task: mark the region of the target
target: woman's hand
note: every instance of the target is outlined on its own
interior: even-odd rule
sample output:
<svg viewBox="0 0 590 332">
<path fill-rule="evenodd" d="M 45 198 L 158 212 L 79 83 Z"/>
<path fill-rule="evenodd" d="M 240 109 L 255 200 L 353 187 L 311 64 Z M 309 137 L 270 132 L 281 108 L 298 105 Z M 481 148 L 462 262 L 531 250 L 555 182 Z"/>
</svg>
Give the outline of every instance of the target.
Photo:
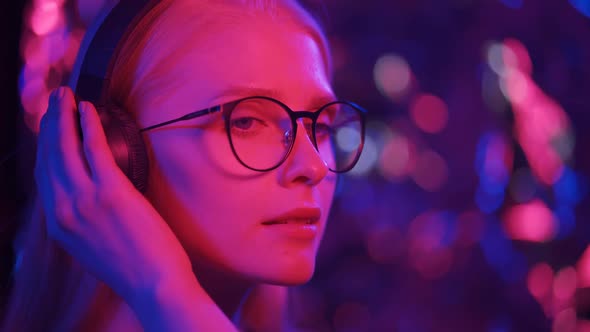
<svg viewBox="0 0 590 332">
<path fill-rule="evenodd" d="M 146 331 L 236 331 L 231 322 L 202 288 L 194 276 L 189 258 L 174 234 L 154 208 L 137 190 L 117 166 L 109 148 L 97 113 L 92 104 L 85 102 L 80 103 L 80 120 L 84 141 L 80 141 L 77 131 L 76 107 L 72 90 L 63 86 L 52 93 L 47 113 L 42 117 L 35 172 L 36 183 L 46 216 L 48 235 L 60 245 L 84 267 L 120 295 L 134 311 Z"/>
<path fill-rule="evenodd" d="M 77 132 L 77 112 L 72 90 L 66 87 L 61 87 L 52 93 L 47 113 L 42 117 L 35 170 L 35 179 L 46 217 L 48 235 L 60 245 L 84 267 L 112 288 L 126 301 L 130 304 L 169 278 L 191 278 L 196 283 L 191 267 L 190 260 L 170 228 L 148 201 L 138 192 L 116 164 L 108 146 L 98 115 L 92 104 L 85 102 L 80 103 L 80 120 L 84 138 L 82 143 Z"/>
</svg>

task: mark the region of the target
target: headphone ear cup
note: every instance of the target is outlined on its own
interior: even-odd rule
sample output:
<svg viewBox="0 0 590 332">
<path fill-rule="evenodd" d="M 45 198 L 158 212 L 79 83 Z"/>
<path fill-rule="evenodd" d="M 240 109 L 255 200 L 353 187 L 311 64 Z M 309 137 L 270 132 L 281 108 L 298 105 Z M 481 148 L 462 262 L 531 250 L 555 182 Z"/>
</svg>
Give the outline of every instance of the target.
<svg viewBox="0 0 590 332">
<path fill-rule="evenodd" d="M 127 111 L 116 106 L 112 105 L 110 106 L 97 108 L 107 140 L 110 149 L 118 166 L 141 193 L 145 193 L 148 181 L 148 160 L 147 153 L 144 142 L 139 129 L 135 120 Z"/>
</svg>

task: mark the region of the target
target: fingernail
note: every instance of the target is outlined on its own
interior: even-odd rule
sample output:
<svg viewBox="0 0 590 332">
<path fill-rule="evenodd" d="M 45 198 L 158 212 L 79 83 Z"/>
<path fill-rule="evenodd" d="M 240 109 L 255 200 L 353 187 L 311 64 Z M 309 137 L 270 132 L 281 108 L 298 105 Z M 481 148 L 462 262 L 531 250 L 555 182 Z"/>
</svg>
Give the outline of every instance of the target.
<svg viewBox="0 0 590 332">
<path fill-rule="evenodd" d="M 82 117 L 83 116 L 84 116 L 88 109 L 88 106 L 86 102 L 82 101 L 78 103 L 78 110 Z"/>
<path fill-rule="evenodd" d="M 59 100 L 63 99 L 63 98 L 65 95 L 65 88 L 63 87 L 59 87 L 57 90 L 57 96 Z"/>
</svg>

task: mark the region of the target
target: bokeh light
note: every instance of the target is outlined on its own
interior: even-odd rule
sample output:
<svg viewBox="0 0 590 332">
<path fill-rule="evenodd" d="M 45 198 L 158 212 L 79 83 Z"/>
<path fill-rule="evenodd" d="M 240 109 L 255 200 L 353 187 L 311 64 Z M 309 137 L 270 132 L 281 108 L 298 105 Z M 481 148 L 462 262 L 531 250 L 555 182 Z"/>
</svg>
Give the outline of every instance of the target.
<svg viewBox="0 0 590 332">
<path fill-rule="evenodd" d="M 344 151 L 350 152 L 358 149 L 361 141 L 360 139 L 361 137 L 360 132 L 354 128 L 344 127 L 339 130 L 336 134 L 336 141 L 339 147 Z"/>
<path fill-rule="evenodd" d="M 509 8 L 514 9 L 518 9 L 522 7 L 523 3 L 524 0 L 500 0 L 501 2 Z"/>
<path fill-rule="evenodd" d="M 557 272 L 554 279 L 553 290 L 553 294 L 556 299 L 563 301 L 572 301 L 577 285 L 577 281 L 576 270 L 572 267 L 565 267 Z"/>
<path fill-rule="evenodd" d="M 579 287 L 583 287 L 586 288 L 590 287 L 590 246 L 587 246 L 577 263 L 576 267 L 577 271 L 577 279 Z"/>
<path fill-rule="evenodd" d="M 398 55 L 392 54 L 387 54 L 378 58 L 375 64 L 373 72 L 374 79 L 378 90 L 385 96 L 397 100 L 405 96 L 410 88 L 410 86 L 412 75 L 411 70 L 405 59 Z"/>
<path fill-rule="evenodd" d="M 552 331 L 557 332 L 577 332 L 576 329 L 577 319 L 575 310 L 571 308 L 567 308 L 557 313 L 553 322 L 553 326 Z"/>
<path fill-rule="evenodd" d="M 379 158 L 379 170 L 382 176 L 387 179 L 394 182 L 400 181 L 413 171 L 416 163 L 416 149 L 412 142 L 409 139 L 402 135 L 396 135 L 386 143 Z"/>
<path fill-rule="evenodd" d="M 438 191 L 445 185 L 448 179 L 448 168 L 446 162 L 441 155 L 434 151 L 430 150 L 426 150 L 419 153 L 416 160 L 416 166 L 412 173 L 412 177 L 416 183 L 423 189 L 430 192 Z"/>
<path fill-rule="evenodd" d="M 546 298 L 552 295 L 553 283 L 553 271 L 551 267 L 547 263 L 543 262 L 532 266 L 528 273 L 527 282 L 527 286 L 529 291 L 536 299 L 541 300 Z"/>
<path fill-rule="evenodd" d="M 30 23 L 32 31 L 36 34 L 41 36 L 47 34 L 59 26 L 64 24 L 64 18 L 59 3 L 55 1 L 45 1 L 34 7 L 31 16 Z"/>
<path fill-rule="evenodd" d="M 537 199 L 530 202 L 512 206 L 507 211 L 504 216 L 504 224 L 506 232 L 512 239 L 519 240 L 537 242 L 545 242 L 553 239 L 557 233 L 558 229 L 558 223 L 551 210 L 547 207 L 543 201 Z"/>
<path fill-rule="evenodd" d="M 436 279 L 442 277 L 450 270 L 452 262 L 452 251 L 450 247 L 454 240 L 455 236 L 454 221 L 450 214 L 430 211 L 418 215 L 410 224 L 408 231 L 408 258 L 412 266 L 426 279 Z"/>
<path fill-rule="evenodd" d="M 590 18 L 590 1 L 584 0 L 569 0 L 570 3 L 581 13 L 587 17 Z"/>
<path fill-rule="evenodd" d="M 377 145 L 373 139 L 368 135 L 365 139 L 363 150 L 360 157 L 358 162 L 352 170 L 348 174 L 352 176 L 363 176 L 368 174 L 373 169 L 376 164 L 379 157 L 379 153 Z"/>
<path fill-rule="evenodd" d="M 410 115 L 416 126 L 425 132 L 433 134 L 439 132 L 444 129 L 447 124 L 448 118 L 448 109 L 444 101 L 440 98 L 436 96 L 428 94 L 423 94 L 416 97 L 412 102 L 410 106 Z"/>
</svg>

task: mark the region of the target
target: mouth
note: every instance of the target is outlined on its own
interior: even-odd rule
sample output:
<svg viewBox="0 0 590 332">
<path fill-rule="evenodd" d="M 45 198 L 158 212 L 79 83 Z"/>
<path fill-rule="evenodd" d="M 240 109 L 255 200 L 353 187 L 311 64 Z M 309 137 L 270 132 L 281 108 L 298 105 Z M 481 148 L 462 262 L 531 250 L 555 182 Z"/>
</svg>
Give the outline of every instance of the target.
<svg viewBox="0 0 590 332">
<path fill-rule="evenodd" d="M 298 209 L 293 209 L 262 222 L 263 225 L 283 225 L 287 224 L 302 225 L 313 225 L 319 223 L 321 216 L 321 210 L 318 208 L 296 208 Z"/>
<path fill-rule="evenodd" d="M 283 219 L 281 220 L 276 220 L 266 221 L 261 224 L 266 225 L 278 225 L 293 224 L 310 225 L 315 224 L 319 221 L 316 219 Z"/>
<path fill-rule="evenodd" d="M 303 241 L 306 245 L 314 242 L 314 240 L 318 238 L 320 231 L 319 223 L 321 216 L 321 210 L 318 208 L 300 208 L 291 210 L 262 222 L 266 229 L 272 232 L 273 236 L 278 236 L 284 239 L 294 240 L 299 242 Z"/>
</svg>

